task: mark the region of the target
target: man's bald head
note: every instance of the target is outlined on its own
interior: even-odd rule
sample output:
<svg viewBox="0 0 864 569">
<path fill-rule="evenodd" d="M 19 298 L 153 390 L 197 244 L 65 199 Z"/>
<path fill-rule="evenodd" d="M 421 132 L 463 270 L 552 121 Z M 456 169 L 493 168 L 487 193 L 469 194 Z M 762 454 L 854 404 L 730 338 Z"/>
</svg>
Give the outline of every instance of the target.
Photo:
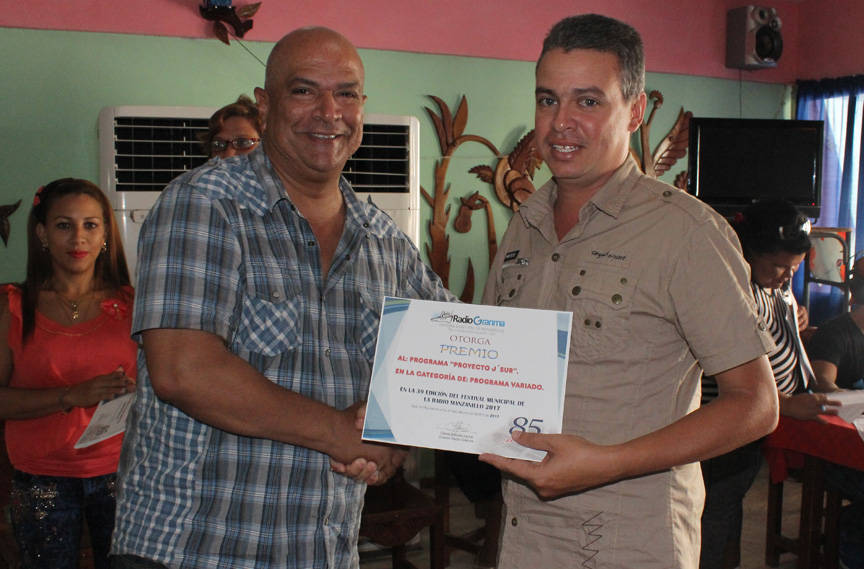
<svg viewBox="0 0 864 569">
<path fill-rule="evenodd" d="M 299 58 L 308 57 L 310 53 L 318 52 L 323 56 L 326 52 L 341 51 L 342 56 L 356 60 L 360 67 L 361 76 L 365 77 L 362 61 L 356 49 L 350 41 L 341 34 L 329 28 L 315 26 L 300 28 L 289 33 L 279 40 L 269 55 L 266 68 L 265 83 L 265 89 L 269 91 L 274 84 L 282 79 L 286 68 L 293 67 L 293 62 Z"/>
</svg>

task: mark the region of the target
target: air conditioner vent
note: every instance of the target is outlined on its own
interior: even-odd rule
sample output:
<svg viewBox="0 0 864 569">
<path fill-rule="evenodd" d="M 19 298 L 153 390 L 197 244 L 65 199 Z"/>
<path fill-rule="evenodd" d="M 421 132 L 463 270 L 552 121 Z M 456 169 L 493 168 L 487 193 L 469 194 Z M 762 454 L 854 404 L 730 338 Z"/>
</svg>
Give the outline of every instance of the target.
<svg viewBox="0 0 864 569">
<path fill-rule="evenodd" d="M 204 163 L 208 159 L 202 154 L 198 141 L 198 133 L 207 129 L 210 116 L 218 109 L 211 107 L 175 107 L 113 106 L 102 109 L 99 115 L 100 185 L 113 204 L 126 248 L 127 259 L 131 267 L 136 265 L 135 246 L 142 221 L 162 190 L 176 177 Z M 419 215 L 420 199 L 419 176 L 419 119 L 409 116 L 366 114 L 364 121 L 364 135 L 361 146 L 345 167 L 344 173 L 362 201 L 370 200 L 390 215 L 415 243 L 419 244 Z"/>
<path fill-rule="evenodd" d="M 203 107 L 108 107 L 100 115 L 100 135 L 102 148 L 102 182 L 109 194 L 117 192 L 132 192 L 127 199 L 131 199 L 135 192 L 160 192 L 174 178 L 206 162 L 198 141 L 198 134 L 207 130 L 209 117 L 216 109 Z M 344 174 L 357 192 L 392 193 L 410 193 L 412 182 L 412 138 L 416 138 L 416 119 L 383 115 L 368 115 L 364 127 L 364 134 L 361 146 L 345 165 Z"/>
<path fill-rule="evenodd" d="M 410 158 L 409 154 L 410 142 L 409 125 L 365 124 L 362 145 L 348 162 L 343 173 L 357 192 L 385 192 L 406 193 L 410 191 Z"/>
<path fill-rule="evenodd" d="M 203 155 L 197 135 L 208 129 L 208 118 L 159 118 L 137 117 L 114 117 L 115 175 L 116 191 L 160 191 L 174 178 L 205 163 L 208 158 Z"/>
</svg>

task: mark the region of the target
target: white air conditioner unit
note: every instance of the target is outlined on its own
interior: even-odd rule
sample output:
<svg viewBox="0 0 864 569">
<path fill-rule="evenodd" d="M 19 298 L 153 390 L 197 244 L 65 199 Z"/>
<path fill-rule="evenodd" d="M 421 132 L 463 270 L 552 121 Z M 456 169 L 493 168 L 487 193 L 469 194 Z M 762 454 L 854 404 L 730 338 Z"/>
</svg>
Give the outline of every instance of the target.
<svg viewBox="0 0 864 569">
<path fill-rule="evenodd" d="M 416 117 L 378 114 L 365 115 L 363 140 L 360 147 L 346 164 L 343 173 L 361 200 L 370 200 L 392 217 L 402 231 L 410 237 L 416 246 L 420 246 L 420 229 L 419 214 L 420 208 L 419 121 Z"/>
<path fill-rule="evenodd" d="M 135 270 L 137 258 L 136 249 L 140 226 L 162 189 L 177 176 L 206 162 L 197 138 L 198 133 L 206 131 L 209 118 L 217 109 L 210 107 L 115 106 L 103 108 L 99 113 L 100 185 L 113 205 L 131 270 Z M 359 149 L 346 165 L 344 173 L 361 200 L 370 200 L 392 217 L 403 231 L 419 246 L 419 211 L 420 197 L 419 174 L 419 121 L 416 117 L 372 114 L 365 117 L 363 140 Z"/>
</svg>

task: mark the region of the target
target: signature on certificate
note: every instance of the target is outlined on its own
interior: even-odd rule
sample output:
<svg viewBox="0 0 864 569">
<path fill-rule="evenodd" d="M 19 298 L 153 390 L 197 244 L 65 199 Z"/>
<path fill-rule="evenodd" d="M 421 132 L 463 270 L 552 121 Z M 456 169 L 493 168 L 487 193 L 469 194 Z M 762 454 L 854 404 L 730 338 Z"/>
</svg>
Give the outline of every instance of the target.
<svg viewBox="0 0 864 569">
<path fill-rule="evenodd" d="M 452 435 L 459 435 L 476 434 L 471 429 L 472 426 L 462 421 L 458 421 L 442 425 L 438 427 L 440 430 Z"/>
</svg>

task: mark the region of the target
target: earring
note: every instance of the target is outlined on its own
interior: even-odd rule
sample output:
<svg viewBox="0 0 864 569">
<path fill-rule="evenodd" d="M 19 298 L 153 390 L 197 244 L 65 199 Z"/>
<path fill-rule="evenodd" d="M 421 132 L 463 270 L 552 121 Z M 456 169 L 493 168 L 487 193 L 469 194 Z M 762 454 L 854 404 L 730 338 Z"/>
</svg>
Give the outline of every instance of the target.
<svg viewBox="0 0 864 569">
<path fill-rule="evenodd" d="M 41 246 L 43 252 L 48 252 L 48 247 L 47 243 L 43 242 Z"/>
<path fill-rule="evenodd" d="M 103 244 L 101 248 L 101 252 L 103 253 L 107 251 L 107 242 L 105 241 L 103 241 Z"/>
</svg>

